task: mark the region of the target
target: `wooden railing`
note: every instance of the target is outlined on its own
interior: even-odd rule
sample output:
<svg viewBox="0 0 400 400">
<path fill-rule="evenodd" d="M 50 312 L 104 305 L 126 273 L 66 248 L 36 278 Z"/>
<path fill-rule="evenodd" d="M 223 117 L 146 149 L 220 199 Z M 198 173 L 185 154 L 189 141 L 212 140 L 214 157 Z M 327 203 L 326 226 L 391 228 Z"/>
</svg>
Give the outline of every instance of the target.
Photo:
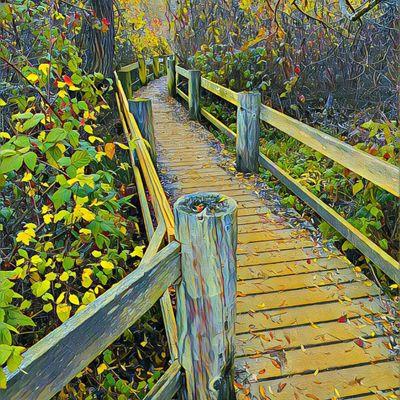
<svg viewBox="0 0 400 400">
<path fill-rule="evenodd" d="M 233 200 L 220 195 L 203 193 L 199 201 L 204 202 L 206 196 L 212 208 L 224 204 L 225 210 L 218 213 L 202 214 L 200 223 L 196 212 L 188 212 L 188 204 L 197 200 L 197 195 L 183 196 L 175 204 L 173 213 L 159 179 L 154 162 L 156 156 L 151 119 L 151 103 L 144 99 L 128 99 L 126 92 L 133 90 L 126 75 L 141 66 L 135 63 L 115 73 L 116 97 L 122 127 L 130 149 L 130 156 L 147 237 L 149 243 L 139 267 L 25 352 L 21 366 L 13 374 L 6 371 L 7 390 L 0 390 L 0 400 L 49 400 L 87 366 L 155 304 L 160 301 L 171 361 L 168 369 L 148 393 L 144 400 L 171 400 L 178 392 L 188 400 L 211 398 L 209 393 L 218 394 L 219 398 L 232 398 L 234 392 L 232 363 L 234 343 L 234 319 L 236 303 L 236 253 L 237 237 L 236 204 Z M 176 320 L 171 300 L 169 288 L 174 285 L 176 292 Z M 207 355 L 205 365 L 199 365 L 197 358 L 198 353 Z M 209 313 L 209 304 L 222 312 L 215 316 Z M 214 276 L 214 286 L 206 282 L 209 272 Z M 222 278 L 229 273 L 233 278 L 228 282 Z M 151 200 L 151 211 L 147 199 L 146 188 Z M 206 222 L 210 229 L 200 233 Z M 201 244 L 197 239 L 200 235 L 204 238 Z M 216 240 L 224 231 L 223 239 Z M 215 347 L 216 337 L 220 342 Z M 122 83 L 118 76 L 124 76 Z M 225 385 L 218 385 L 222 379 Z M 201 383 L 195 381 L 201 377 Z"/>
<path fill-rule="evenodd" d="M 238 93 L 202 77 L 199 83 L 190 82 L 200 71 L 186 70 L 180 66 L 174 64 L 176 75 L 168 74 L 169 80 L 168 87 L 176 87 L 175 92 L 188 103 L 190 115 L 195 116 L 197 110 L 190 110 L 198 107 L 202 116 L 218 129 L 236 141 L 237 168 L 243 172 L 258 172 L 259 164 L 269 171 L 277 178 L 290 190 L 334 228 L 396 283 L 400 283 L 400 264 L 392 257 L 352 225 L 343 217 L 301 184 L 259 150 L 259 120 L 263 121 L 285 133 L 385 190 L 400 198 L 400 169 L 396 166 L 386 162 L 333 137 L 269 107 L 261 104 L 260 95 L 254 92 L 246 92 Z M 201 106 L 200 87 L 237 107 L 237 134 L 222 122 Z M 179 84 L 180 77 L 186 78 L 188 82 L 188 93 L 184 92 Z M 170 95 L 174 96 L 174 91 L 170 91 Z M 194 89 L 194 85 L 200 86 Z"/>
</svg>

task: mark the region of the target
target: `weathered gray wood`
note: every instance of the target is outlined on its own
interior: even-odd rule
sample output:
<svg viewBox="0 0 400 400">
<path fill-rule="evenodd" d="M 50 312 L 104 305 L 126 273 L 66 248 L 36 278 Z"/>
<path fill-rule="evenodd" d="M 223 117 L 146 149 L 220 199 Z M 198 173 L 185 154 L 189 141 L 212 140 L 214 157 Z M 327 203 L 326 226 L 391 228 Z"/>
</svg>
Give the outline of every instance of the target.
<svg viewBox="0 0 400 400">
<path fill-rule="evenodd" d="M 167 82 L 168 92 L 171 97 L 176 97 L 176 73 L 175 64 L 176 66 L 175 60 L 173 57 L 169 57 L 167 61 Z"/>
<path fill-rule="evenodd" d="M 183 76 L 184 77 L 188 79 L 189 79 L 189 71 L 178 65 L 176 65 L 176 73 Z"/>
<path fill-rule="evenodd" d="M 179 360 L 185 371 L 187 396 L 188 400 L 235 400 L 233 381 L 234 345 L 234 329 L 236 313 L 236 279 L 237 217 L 237 206 L 234 200 L 215 193 L 197 193 L 181 197 L 174 205 L 176 239 L 181 243 L 182 279 L 177 288 L 177 315 Z"/>
<path fill-rule="evenodd" d="M 260 154 L 260 161 L 261 165 L 272 173 L 276 177 L 290 190 L 314 210 L 327 222 L 357 248 L 367 257 L 371 259 L 376 265 L 396 283 L 400 283 L 400 264 L 398 262 L 352 225 L 332 208 L 326 204 L 311 192 L 299 183 L 281 168 L 262 154 Z"/>
<path fill-rule="evenodd" d="M 181 371 L 181 366 L 179 361 L 175 360 L 164 374 L 148 393 L 144 399 L 145 400 L 171 400 L 181 387 L 182 386 Z"/>
<path fill-rule="evenodd" d="M 170 285 L 177 281 L 180 275 L 180 257 L 179 253 L 180 245 L 176 242 L 172 242 L 147 262 L 141 263 L 137 269 L 90 304 L 82 311 L 72 317 L 28 350 L 25 354 L 20 368 L 13 373 L 7 374 L 8 382 L 7 390 L 0 391 L 0 400 L 48 400 L 59 391 L 74 377 L 113 342 L 130 326 L 147 311 L 151 308 Z"/>
<path fill-rule="evenodd" d="M 155 136 L 153 119 L 152 104 L 150 99 L 140 98 L 135 98 L 130 100 L 129 101 L 129 109 L 136 121 L 140 131 L 144 139 L 149 143 L 150 147 L 150 151 L 153 162 L 156 163 L 156 151 Z"/>
<path fill-rule="evenodd" d="M 259 161 L 258 163 L 259 152 L 260 118 L 261 95 L 257 92 L 241 92 L 239 95 L 239 104 L 237 112 L 237 129 L 236 152 L 236 167 L 238 171 L 246 173 L 258 173 Z"/>
<path fill-rule="evenodd" d="M 152 59 L 152 64 L 154 77 L 155 79 L 159 78 L 160 74 L 160 61 L 159 56 L 154 56 Z"/>
<path fill-rule="evenodd" d="M 132 96 L 132 85 L 131 74 L 129 71 L 125 72 L 120 71 L 118 74 L 120 80 L 125 93 L 128 98 L 131 98 Z"/>
<path fill-rule="evenodd" d="M 147 68 L 147 64 L 146 60 L 142 57 L 141 56 L 138 60 L 138 67 L 139 75 L 139 79 L 143 87 L 144 86 L 147 84 L 148 73 Z"/>
<path fill-rule="evenodd" d="M 191 120 L 199 121 L 201 119 L 200 104 L 201 80 L 201 72 L 198 70 L 189 70 L 188 92 L 189 98 L 189 116 Z"/>
</svg>

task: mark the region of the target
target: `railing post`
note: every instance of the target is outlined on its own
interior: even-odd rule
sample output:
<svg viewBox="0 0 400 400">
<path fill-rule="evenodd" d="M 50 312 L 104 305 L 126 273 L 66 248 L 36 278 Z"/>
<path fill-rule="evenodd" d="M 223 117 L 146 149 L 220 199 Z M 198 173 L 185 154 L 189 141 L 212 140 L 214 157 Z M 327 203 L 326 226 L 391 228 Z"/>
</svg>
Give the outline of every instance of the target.
<svg viewBox="0 0 400 400">
<path fill-rule="evenodd" d="M 201 79 L 201 72 L 197 70 L 188 70 L 189 76 L 188 90 L 189 100 L 189 113 L 190 119 L 199 121 L 201 117 L 200 106 Z"/>
<path fill-rule="evenodd" d="M 159 78 L 160 74 L 160 67 L 159 56 L 154 56 L 152 59 L 153 70 L 154 78 L 155 79 Z"/>
<path fill-rule="evenodd" d="M 237 113 L 237 130 L 236 153 L 236 167 L 238 171 L 246 173 L 258 173 L 259 165 L 259 147 L 260 125 L 260 119 L 261 97 L 260 93 L 256 92 L 241 92 L 239 95 L 239 103 Z"/>
<path fill-rule="evenodd" d="M 169 57 L 167 61 L 167 80 L 168 92 L 171 97 L 176 97 L 176 77 L 175 58 L 173 57 Z"/>
<path fill-rule="evenodd" d="M 144 98 L 129 99 L 129 109 L 135 119 L 142 134 L 144 139 L 149 143 L 150 147 L 150 152 L 153 162 L 156 163 L 156 153 L 155 138 L 153 118 L 152 107 L 152 103 L 150 99 Z"/>
<path fill-rule="evenodd" d="M 146 61 L 144 57 L 139 57 L 138 60 L 138 64 L 139 78 L 142 85 L 143 86 L 145 86 L 147 83 L 147 68 Z"/>
<path fill-rule="evenodd" d="M 234 354 L 236 307 L 236 288 L 237 284 L 236 263 L 237 233 L 237 205 L 234 200 L 216 193 L 197 193 L 180 197 L 174 205 L 175 227 L 176 238 L 181 244 L 181 257 L 182 279 L 177 288 L 177 319 L 179 360 L 186 374 L 186 394 L 188 400 L 232 400 L 236 398 L 233 384 L 234 376 Z"/>
<path fill-rule="evenodd" d="M 132 86 L 131 73 L 130 71 L 128 72 L 119 72 L 118 75 L 121 82 L 121 84 L 125 93 L 128 99 L 132 97 Z"/>
</svg>

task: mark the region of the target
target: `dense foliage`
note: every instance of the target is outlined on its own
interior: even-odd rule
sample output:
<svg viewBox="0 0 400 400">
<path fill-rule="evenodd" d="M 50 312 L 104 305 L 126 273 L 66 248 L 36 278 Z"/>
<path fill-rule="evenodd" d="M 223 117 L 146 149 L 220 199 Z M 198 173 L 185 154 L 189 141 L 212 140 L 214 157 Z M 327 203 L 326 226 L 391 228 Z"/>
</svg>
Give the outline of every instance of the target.
<svg viewBox="0 0 400 400">
<path fill-rule="evenodd" d="M 115 115 L 109 106 L 113 104 L 112 81 L 99 72 L 90 70 L 85 38 L 88 29 L 101 36 L 109 33 L 113 19 L 99 18 L 89 2 L 58 3 L 46 1 L 15 1 L 0 4 L 0 189 L 0 390 L 6 387 L 4 367 L 13 372 L 20 364 L 24 348 L 32 345 L 74 314 L 79 312 L 134 268 L 142 258 L 144 248 L 136 208 L 132 206 L 134 190 L 127 145 L 119 141 Z M 159 323 L 153 312 L 141 321 L 139 333 L 131 329 L 60 394 L 60 398 L 109 398 L 128 399 L 133 392 L 139 397 L 161 372 L 147 372 L 165 363 L 164 342 L 157 335 L 157 344 L 147 346 L 147 337 Z M 140 18 L 140 29 L 146 31 L 143 40 L 156 39 L 147 46 L 151 49 L 161 49 L 155 31 L 147 27 L 143 14 L 138 17 L 132 14 L 132 18 Z M 117 46 L 122 46 L 122 37 L 137 28 L 126 30 L 121 27 L 117 37 Z M 143 351 L 130 349 L 135 341 L 142 344 Z M 144 50 L 142 43 L 137 53 Z M 90 394 L 94 386 L 97 393 Z"/>
<path fill-rule="evenodd" d="M 177 8 L 169 7 L 170 26 L 174 33 L 176 50 L 182 63 L 202 71 L 203 76 L 236 91 L 257 90 L 262 93 L 262 102 L 319 128 L 330 134 L 390 163 L 397 163 L 400 147 L 400 136 L 398 114 L 396 66 L 399 60 L 396 51 L 397 26 L 399 19 L 398 2 L 387 1 L 370 10 L 367 5 L 362 17 L 351 20 L 345 12 L 341 1 L 328 1 L 286 2 L 263 0 L 256 1 L 196 2 L 181 0 Z M 398 237 L 400 230 L 398 202 L 395 197 L 284 134 L 263 124 L 261 145 L 265 153 L 315 194 L 333 207 L 363 233 L 396 258 L 398 251 Z M 352 260 L 367 268 L 369 263 L 327 223 L 323 222 L 265 171 L 264 176 L 272 187 L 278 187 L 285 203 L 317 221 L 326 237 L 339 243 Z M 211 95 L 205 105 L 232 129 L 236 130 L 234 109 Z M 354 9 L 364 3 L 353 1 Z M 384 275 L 376 271 L 381 280 L 385 281 Z"/>
</svg>

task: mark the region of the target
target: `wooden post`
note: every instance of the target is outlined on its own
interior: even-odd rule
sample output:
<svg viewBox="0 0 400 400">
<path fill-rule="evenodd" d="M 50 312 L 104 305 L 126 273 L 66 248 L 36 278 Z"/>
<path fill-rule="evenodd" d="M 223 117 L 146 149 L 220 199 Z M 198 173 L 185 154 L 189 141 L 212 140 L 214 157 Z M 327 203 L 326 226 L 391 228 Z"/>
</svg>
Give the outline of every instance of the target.
<svg viewBox="0 0 400 400">
<path fill-rule="evenodd" d="M 168 92 L 171 97 L 176 97 L 176 75 L 175 60 L 173 57 L 169 57 L 167 61 L 167 80 Z"/>
<path fill-rule="evenodd" d="M 160 74 L 160 67 L 159 56 L 154 56 L 152 59 L 153 66 L 153 70 L 154 78 L 155 79 L 159 78 Z"/>
<path fill-rule="evenodd" d="M 197 70 L 188 70 L 189 76 L 188 90 L 189 100 L 189 113 L 190 119 L 199 121 L 201 117 L 200 104 L 201 80 L 201 72 Z"/>
<path fill-rule="evenodd" d="M 238 171 L 246 173 L 258 173 L 259 165 L 259 149 L 260 119 L 261 97 L 259 92 L 241 92 L 239 95 L 239 103 L 237 113 L 237 130 L 236 153 L 236 167 Z"/>
<path fill-rule="evenodd" d="M 152 104 L 150 99 L 142 98 L 137 98 L 129 100 L 129 109 L 136 121 L 144 139 L 149 143 L 150 147 L 150 152 L 154 165 L 156 162 L 156 155 L 155 138 L 154 129 L 152 108 Z"/>
<path fill-rule="evenodd" d="M 167 72 L 167 58 L 168 58 L 165 54 L 163 57 L 163 74 L 165 74 L 166 76 Z"/>
<path fill-rule="evenodd" d="M 237 277 L 236 269 L 237 229 L 237 205 L 234 200 L 216 193 L 197 193 L 180 197 L 174 205 L 175 227 L 176 238 L 181 244 L 182 279 L 177 289 L 178 358 L 186 374 L 186 394 L 188 400 L 235 400 L 235 396 L 233 383 Z"/>
<path fill-rule="evenodd" d="M 118 75 L 121 82 L 121 84 L 128 99 L 132 97 L 132 86 L 131 73 L 129 72 L 119 72 Z"/>
<path fill-rule="evenodd" d="M 146 61 L 144 57 L 139 57 L 138 59 L 138 63 L 139 69 L 138 67 L 139 73 L 139 78 L 142 85 L 143 86 L 145 86 L 147 83 L 147 70 Z"/>
</svg>

